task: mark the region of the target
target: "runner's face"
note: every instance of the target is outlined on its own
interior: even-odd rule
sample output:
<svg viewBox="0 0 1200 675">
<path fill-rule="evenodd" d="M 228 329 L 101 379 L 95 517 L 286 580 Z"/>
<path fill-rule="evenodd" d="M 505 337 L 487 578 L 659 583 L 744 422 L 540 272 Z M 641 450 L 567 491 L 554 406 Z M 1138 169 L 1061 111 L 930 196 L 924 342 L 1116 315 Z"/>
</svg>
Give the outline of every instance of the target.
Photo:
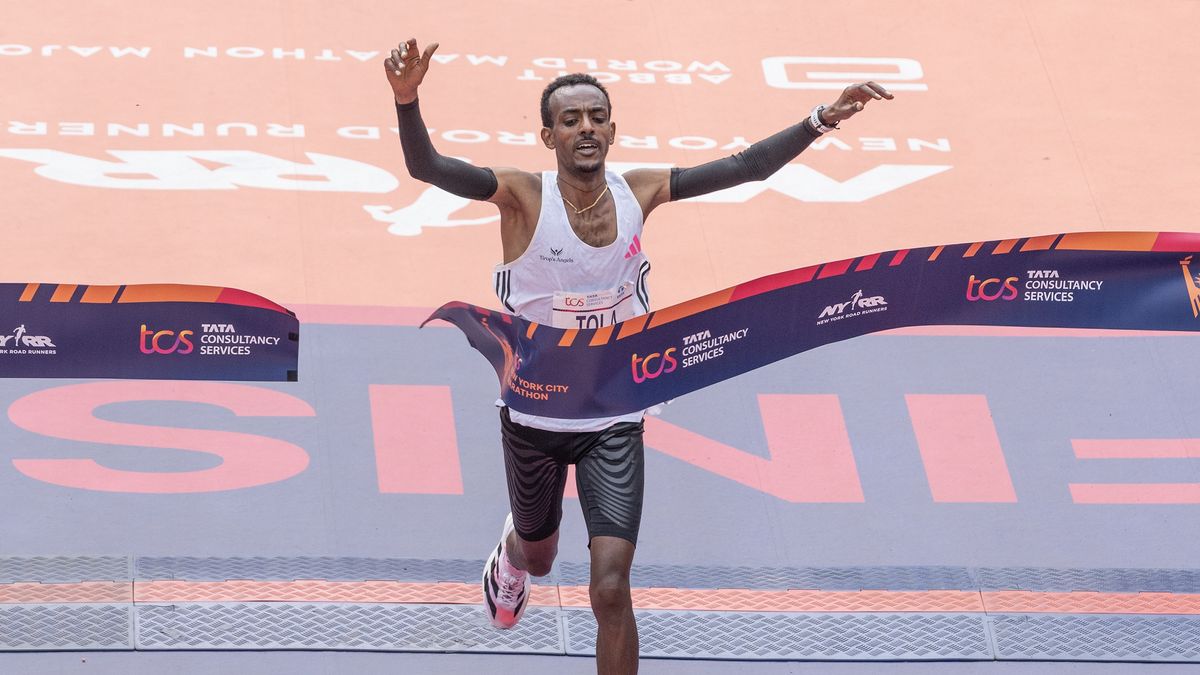
<svg viewBox="0 0 1200 675">
<path fill-rule="evenodd" d="M 603 169 L 608 149 L 615 136 L 615 125 L 609 120 L 609 107 L 603 93 L 592 85 L 575 85 L 554 90 L 549 102 L 554 127 L 543 130 L 542 137 L 547 146 L 555 150 L 560 171 L 569 171 L 573 173 L 591 173 Z"/>
</svg>

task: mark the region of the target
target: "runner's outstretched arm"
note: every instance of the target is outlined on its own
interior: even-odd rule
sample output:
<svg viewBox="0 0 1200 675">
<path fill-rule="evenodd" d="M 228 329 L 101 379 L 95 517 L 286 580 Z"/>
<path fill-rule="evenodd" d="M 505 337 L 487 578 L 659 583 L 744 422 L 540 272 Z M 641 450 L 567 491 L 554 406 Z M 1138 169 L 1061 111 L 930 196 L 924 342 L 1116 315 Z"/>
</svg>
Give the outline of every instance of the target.
<svg viewBox="0 0 1200 675">
<path fill-rule="evenodd" d="M 873 82 L 848 86 L 833 105 L 817 107 L 808 118 L 752 145 L 742 152 L 697 166 L 683 168 L 634 170 L 625 175 L 627 180 L 642 204 L 644 215 L 662 203 L 695 197 L 755 180 L 764 180 L 796 157 L 823 133 L 837 127 L 838 123 L 863 110 L 867 101 L 894 98 L 885 88 Z"/>
<path fill-rule="evenodd" d="M 394 92 L 400 138 L 407 168 L 411 176 L 459 196 L 477 200 L 490 200 L 496 193 L 499 184 L 493 169 L 477 167 L 458 159 L 441 155 L 433 146 L 420 112 L 417 94 L 417 90 L 427 72 L 438 43 L 429 44 L 421 54 L 413 37 L 398 46 L 384 62 L 388 80 Z"/>
</svg>

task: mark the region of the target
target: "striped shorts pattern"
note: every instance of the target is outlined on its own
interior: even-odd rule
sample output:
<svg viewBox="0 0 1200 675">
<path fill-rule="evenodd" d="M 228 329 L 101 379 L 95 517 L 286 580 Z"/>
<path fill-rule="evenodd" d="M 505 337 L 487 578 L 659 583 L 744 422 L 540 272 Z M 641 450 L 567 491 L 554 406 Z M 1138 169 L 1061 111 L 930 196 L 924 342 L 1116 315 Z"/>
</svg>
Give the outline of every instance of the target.
<svg viewBox="0 0 1200 675">
<path fill-rule="evenodd" d="M 541 541 L 557 531 L 562 515 L 562 501 L 569 465 L 576 465 L 576 483 L 589 537 L 610 536 L 622 538 L 636 544 L 641 518 L 644 484 L 643 423 L 623 422 L 595 432 L 563 432 L 540 430 L 515 423 L 510 420 L 507 408 L 501 408 L 501 432 L 510 504 L 517 533 L 525 541 Z"/>
</svg>

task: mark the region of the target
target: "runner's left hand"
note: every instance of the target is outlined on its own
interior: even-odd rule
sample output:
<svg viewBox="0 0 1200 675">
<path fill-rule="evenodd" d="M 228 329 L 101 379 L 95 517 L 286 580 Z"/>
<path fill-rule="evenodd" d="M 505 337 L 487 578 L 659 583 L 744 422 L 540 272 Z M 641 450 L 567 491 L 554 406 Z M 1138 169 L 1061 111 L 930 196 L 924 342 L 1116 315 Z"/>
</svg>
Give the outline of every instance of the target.
<svg viewBox="0 0 1200 675">
<path fill-rule="evenodd" d="M 438 43 L 429 44 L 422 54 L 418 49 L 416 38 L 410 38 L 406 41 L 399 43 L 384 62 L 387 78 L 393 90 L 396 102 L 402 104 L 409 103 L 417 98 L 417 91 L 429 68 L 432 58 L 438 47 Z"/>
<path fill-rule="evenodd" d="M 886 99 L 890 100 L 895 97 L 882 86 L 872 81 L 862 83 L 856 83 L 845 88 L 835 103 L 826 107 L 822 114 L 824 121 L 829 124 L 834 124 L 851 117 L 864 109 L 866 103 L 872 100 Z"/>
</svg>

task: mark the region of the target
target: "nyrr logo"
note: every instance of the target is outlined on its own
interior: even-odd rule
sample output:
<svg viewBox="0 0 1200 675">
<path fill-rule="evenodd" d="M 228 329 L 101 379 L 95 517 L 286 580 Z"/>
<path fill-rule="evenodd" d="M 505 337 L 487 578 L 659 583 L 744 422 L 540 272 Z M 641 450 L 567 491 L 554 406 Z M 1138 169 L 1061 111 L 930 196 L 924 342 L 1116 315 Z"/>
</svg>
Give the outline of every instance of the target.
<svg viewBox="0 0 1200 675">
<path fill-rule="evenodd" d="M 12 335 L 0 335 L 0 347 L 23 347 L 46 348 L 52 348 L 56 347 L 48 336 L 30 335 L 26 335 L 26 328 L 23 324 L 15 328 Z"/>
<path fill-rule="evenodd" d="M 827 306 L 819 315 L 819 319 L 832 317 L 840 315 L 847 311 L 859 310 L 866 308 L 884 307 L 888 304 L 883 296 L 874 296 L 864 297 L 862 290 L 860 288 L 848 301 Z"/>
<path fill-rule="evenodd" d="M 1191 255 L 1180 261 L 1188 292 L 1191 307 L 1194 317 L 1200 318 L 1200 274 L 1193 276 L 1190 270 L 1190 264 L 1192 257 Z"/>
<path fill-rule="evenodd" d="M 676 347 L 670 347 L 662 353 L 653 353 L 641 358 L 635 353 L 631 356 L 631 364 L 632 375 L 634 382 L 640 384 L 649 379 L 653 379 L 665 373 L 673 372 L 679 364 L 673 355 L 676 351 Z"/>
<path fill-rule="evenodd" d="M 141 324 L 139 347 L 143 354 L 190 354 L 195 348 L 190 338 L 195 333 L 191 330 L 181 330 L 178 334 L 170 330 L 150 331 L 146 325 Z"/>
<path fill-rule="evenodd" d="M 981 280 L 972 275 L 969 279 L 965 298 L 973 302 L 981 300 L 988 302 L 998 300 L 1010 301 L 1016 299 L 1019 293 L 1016 284 L 1018 277 L 1011 276 L 1002 280 L 998 278 L 990 278 Z"/>
</svg>

